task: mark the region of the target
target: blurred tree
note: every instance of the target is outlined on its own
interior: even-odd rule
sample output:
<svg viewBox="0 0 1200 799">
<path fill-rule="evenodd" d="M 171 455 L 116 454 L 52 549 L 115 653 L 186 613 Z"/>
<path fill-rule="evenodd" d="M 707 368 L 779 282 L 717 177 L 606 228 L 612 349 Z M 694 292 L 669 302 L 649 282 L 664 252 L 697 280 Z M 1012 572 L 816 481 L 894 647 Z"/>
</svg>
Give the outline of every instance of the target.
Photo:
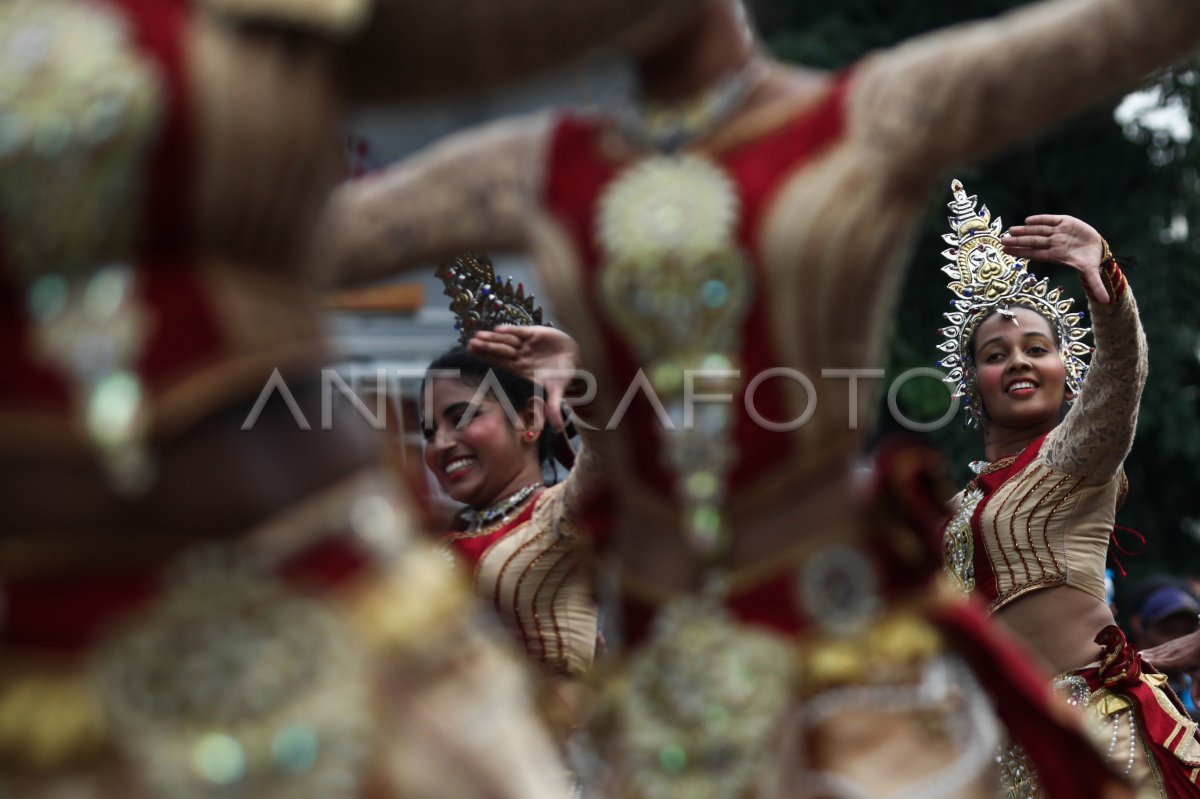
<svg viewBox="0 0 1200 799">
<path fill-rule="evenodd" d="M 1113 116 L 1120 98 L 988 162 L 965 166 L 955 174 L 1009 224 L 1040 211 L 1080 216 L 1102 232 L 1118 255 L 1137 259 L 1126 271 L 1140 308 L 1149 343 L 1151 371 L 1140 412 L 1137 442 L 1125 466 L 1132 488 L 1118 522 L 1145 533 L 1150 543 L 1141 557 L 1120 557 L 1132 577 L 1159 570 L 1200 575 L 1200 136 L 1192 135 L 1200 107 L 1200 63 L 1200 59 L 1154 77 L 1138 96 L 1145 108 L 1138 115 L 1123 109 L 1120 122 Z M 843 68 L 870 51 L 945 25 L 991 16 L 1023 4 L 1017 0 L 978 0 L 968 3 L 939 0 L 845 0 L 838 4 L 816 4 L 795 0 L 773 0 L 758 11 L 760 30 L 775 53 L 787 61 L 830 69 Z M 941 266 L 949 177 L 946 190 L 930 198 L 927 225 L 913 254 L 892 337 L 888 376 L 936 361 L 937 332 L 949 299 Z M 946 455 L 959 486 L 968 480 L 967 462 L 983 456 L 981 432 L 963 429 L 959 417 L 928 439 Z M 910 419 L 937 419 L 947 407 L 947 391 L 932 380 L 913 380 L 898 395 L 899 406 Z M 1082 305 L 1082 292 L 1068 270 L 1034 263 L 1032 269 L 1066 286 Z M 877 436 L 900 429 L 881 404 Z"/>
</svg>

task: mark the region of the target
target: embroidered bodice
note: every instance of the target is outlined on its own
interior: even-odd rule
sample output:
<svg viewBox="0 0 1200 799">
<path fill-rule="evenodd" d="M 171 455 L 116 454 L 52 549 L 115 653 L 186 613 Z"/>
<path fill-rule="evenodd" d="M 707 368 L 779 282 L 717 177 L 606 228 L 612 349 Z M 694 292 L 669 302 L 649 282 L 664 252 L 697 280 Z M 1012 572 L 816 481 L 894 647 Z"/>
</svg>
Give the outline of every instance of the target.
<svg viewBox="0 0 1200 799">
<path fill-rule="evenodd" d="M 590 669 L 595 652 L 597 632 L 597 611 L 590 582 L 581 562 L 582 552 L 577 545 L 580 532 L 580 495 L 586 474 L 595 470 L 586 446 L 578 455 L 576 465 L 566 480 L 545 490 L 525 504 L 514 517 L 477 531 L 447 534 L 442 540 L 470 571 L 475 591 L 483 600 L 491 604 L 516 635 L 531 660 L 542 665 L 549 672 L 580 676 Z"/>
<path fill-rule="evenodd" d="M 1112 263 L 1104 276 L 1115 298 L 1111 306 L 1089 302 L 1096 348 L 1081 393 L 1061 424 L 1018 454 L 985 465 L 957 500 L 958 510 L 948 526 L 945 544 L 948 571 L 961 589 L 976 591 L 994 611 L 1030 591 L 1065 583 L 1105 601 L 1104 573 L 1108 546 L 1124 481 L 1121 464 L 1132 445 L 1139 401 L 1147 372 L 1146 345 L 1135 302 L 1118 267 Z"/>
</svg>

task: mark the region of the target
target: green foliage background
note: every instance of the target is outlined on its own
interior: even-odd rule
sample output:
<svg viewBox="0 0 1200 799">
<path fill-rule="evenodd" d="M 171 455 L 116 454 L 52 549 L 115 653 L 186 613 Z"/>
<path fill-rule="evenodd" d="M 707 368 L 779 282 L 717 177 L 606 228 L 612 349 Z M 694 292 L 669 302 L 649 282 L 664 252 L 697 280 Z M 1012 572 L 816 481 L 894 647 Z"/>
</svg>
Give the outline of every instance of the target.
<svg viewBox="0 0 1200 799">
<path fill-rule="evenodd" d="M 1197 130 L 1189 142 L 1181 143 L 1134 123 L 1123 129 L 1112 116 L 1118 99 L 987 162 L 965 166 L 954 173 L 1010 225 L 1035 212 L 1065 213 L 1085 219 L 1103 233 L 1117 255 L 1136 256 L 1137 264 L 1126 271 L 1139 304 L 1149 343 L 1151 371 L 1140 412 L 1137 440 L 1125 466 L 1132 488 L 1117 522 L 1146 534 L 1149 544 L 1140 557 L 1121 557 L 1131 578 L 1117 583 L 1119 602 L 1139 576 L 1160 571 L 1200 576 L 1200 118 L 1200 59 L 1154 77 L 1164 102 L 1181 103 Z M 776 54 L 787 61 L 831 69 L 845 67 L 867 52 L 935 28 L 1001 13 L 1023 3 L 1012 0 L 977 0 L 967 3 L 938 0 L 844 0 L 836 4 L 815 4 L 798 0 L 776 0 L 757 9 L 764 38 Z M 911 265 L 895 323 L 888 374 L 932 364 L 948 296 L 941 270 L 948 190 L 930 198 L 926 225 Z M 929 438 L 947 456 L 959 485 L 969 478 L 966 463 L 983 455 L 980 431 L 963 428 L 957 420 Z M 899 395 L 900 406 L 913 418 L 936 419 L 946 407 L 946 391 L 930 380 L 913 381 Z M 1033 269 L 1072 290 L 1079 284 L 1069 270 L 1034 263 Z M 879 413 L 881 435 L 894 428 L 886 412 Z M 1074 290 L 1078 305 L 1083 303 L 1082 291 Z"/>
</svg>

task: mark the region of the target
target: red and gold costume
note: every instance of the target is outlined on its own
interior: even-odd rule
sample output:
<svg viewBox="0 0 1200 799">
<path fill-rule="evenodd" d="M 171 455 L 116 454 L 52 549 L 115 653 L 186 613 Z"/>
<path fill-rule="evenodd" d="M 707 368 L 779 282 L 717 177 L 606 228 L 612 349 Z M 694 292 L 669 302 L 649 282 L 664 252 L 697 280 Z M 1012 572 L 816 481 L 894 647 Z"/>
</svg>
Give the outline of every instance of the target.
<svg viewBox="0 0 1200 799">
<path fill-rule="evenodd" d="M 0 460 L 6 483 L 0 547 L 0 796 L 332 796 L 559 796 L 566 790 L 558 759 L 532 711 L 521 668 L 476 620 L 468 590 L 448 575 L 380 474 L 379 456 L 351 424 L 344 438 L 296 427 L 238 431 L 254 397 L 274 375 L 311 391 L 322 354 L 318 308 L 300 265 L 312 224 L 339 170 L 338 117 L 343 97 L 392 99 L 524 72 L 622 28 L 646 11 L 646 2 L 475 4 L 449 11 L 438 3 L 276 0 L 13 0 L 0 7 Z M 495 37 L 495 22 L 516 25 L 510 36 Z M 313 467 L 297 479 L 294 463 Z"/>
<path fill-rule="evenodd" d="M 449 533 L 442 539 L 470 571 L 476 593 L 492 605 L 513 630 L 529 658 L 549 673 L 581 677 L 591 668 L 596 649 L 597 617 L 595 601 L 578 546 L 579 473 L 589 459 L 586 455 L 578 460 L 570 476 L 563 482 L 534 494 L 512 517 L 477 530 Z"/>
<path fill-rule="evenodd" d="M 995 150 L 1134 80 L 1157 60 L 1186 50 L 1200 33 L 1200 7 L 1118 1 L 1068 2 L 1040 3 L 998 20 L 939 33 L 875 55 L 838 76 L 775 76 L 805 88 L 721 120 L 669 153 L 650 151 L 607 119 L 570 114 L 500 122 L 340 191 L 329 212 L 323 274 L 332 282 L 353 282 L 433 257 L 479 248 L 522 246 L 534 252 L 553 305 L 581 346 L 584 365 L 597 377 L 597 397 L 586 413 L 610 486 L 591 512 L 601 564 L 600 592 L 624 611 L 604 637 L 630 655 L 602 691 L 596 778 L 616 795 L 912 795 L 940 789 L 953 796 L 994 795 L 985 744 L 996 720 L 974 701 L 976 681 L 992 694 L 1009 736 L 1029 746 L 1050 797 L 1122 795 L 1102 764 L 1019 656 L 993 634 L 974 607 L 945 600 L 937 587 L 936 525 L 911 519 L 927 494 L 914 474 L 885 458 L 875 495 L 864 497 L 855 482 L 861 420 L 847 410 L 847 378 L 854 369 L 865 381 L 878 365 L 906 242 L 941 169 Z M 960 746 L 926 747 L 921 719 Z"/>
<path fill-rule="evenodd" d="M 478 620 L 469 591 L 421 536 L 395 499 L 392 479 L 368 474 L 315 496 L 225 543 L 196 546 L 188 556 L 169 561 L 153 545 L 121 545 L 117 558 L 102 536 L 73 540 L 69 559 L 38 542 L 9 539 L 2 546 L 6 616 L 0 635 L 0 788 L 8 795 L 41 799 L 69 790 L 88 797 L 240 796 L 319 799 L 424 795 L 558 797 L 568 790 L 554 751 L 536 716 L 521 666 Z"/>
</svg>

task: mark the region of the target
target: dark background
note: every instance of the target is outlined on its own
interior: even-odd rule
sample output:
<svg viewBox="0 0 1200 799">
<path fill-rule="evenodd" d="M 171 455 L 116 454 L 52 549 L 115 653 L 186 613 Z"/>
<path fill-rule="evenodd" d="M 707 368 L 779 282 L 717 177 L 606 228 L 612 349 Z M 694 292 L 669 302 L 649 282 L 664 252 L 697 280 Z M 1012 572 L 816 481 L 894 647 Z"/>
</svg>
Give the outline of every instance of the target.
<svg viewBox="0 0 1200 799">
<path fill-rule="evenodd" d="M 954 174 L 1009 226 L 1034 213 L 1064 213 L 1082 218 L 1102 232 L 1118 256 L 1135 256 L 1137 263 L 1126 271 L 1140 309 L 1149 344 L 1151 372 L 1141 407 L 1136 443 L 1125 465 L 1131 491 L 1117 523 L 1143 533 L 1149 542 L 1140 556 L 1120 556 L 1129 578 L 1117 580 L 1117 605 L 1127 602 L 1136 579 L 1154 572 L 1200 575 L 1200 141 L 1179 142 L 1136 121 L 1121 126 L 1113 117 L 1117 99 L 990 161 L 961 168 Z M 869 51 L 956 22 L 995 15 L 1023 3 L 1001 0 L 945 3 L 940 0 L 844 0 L 836 4 L 815 4 L 801 0 L 773 0 L 757 4 L 758 26 L 771 49 L 783 59 L 827 69 L 845 67 Z M 899 304 L 887 373 L 933 364 L 949 296 L 941 270 L 948 190 L 929 198 L 927 219 Z M 954 422 L 927 438 L 946 455 L 958 486 L 969 480 L 968 461 L 982 457 L 982 433 Z M 1194 59 L 1146 83 L 1161 87 L 1164 101 L 1180 102 L 1195 126 L 1200 106 L 1199 60 Z M 900 407 L 913 419 L 936 419 L 946 408 L 947 392 L 931 380 L 911 382 L 899 395 Z M 1083 296 L 1073 271 L 1034 263 L 1031 268 L 1073 294 L 1082 308 Z M 884 408 L 878 415 L 881 436 L 897 428 Z"/>
</svg>

